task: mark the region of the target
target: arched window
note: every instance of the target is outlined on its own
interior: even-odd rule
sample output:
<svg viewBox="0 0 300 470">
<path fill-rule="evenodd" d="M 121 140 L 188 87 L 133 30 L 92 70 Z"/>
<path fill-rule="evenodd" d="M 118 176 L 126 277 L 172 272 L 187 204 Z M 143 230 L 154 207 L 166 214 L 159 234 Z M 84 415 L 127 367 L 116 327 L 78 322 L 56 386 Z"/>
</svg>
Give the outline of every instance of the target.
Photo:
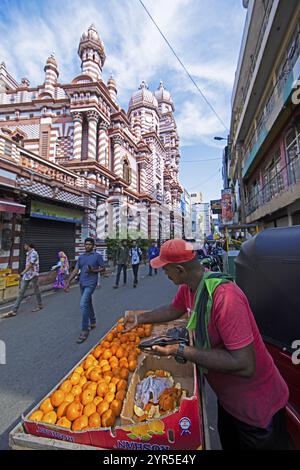
<svg viewBox="0 0 300 470">
<path fill-rule="evenodd" d="M 129 163 L 127 159 L 124 159 L 123 164 L 123 179 L 129 184 L 131 184 L 131 169 Z"/>
</svg>

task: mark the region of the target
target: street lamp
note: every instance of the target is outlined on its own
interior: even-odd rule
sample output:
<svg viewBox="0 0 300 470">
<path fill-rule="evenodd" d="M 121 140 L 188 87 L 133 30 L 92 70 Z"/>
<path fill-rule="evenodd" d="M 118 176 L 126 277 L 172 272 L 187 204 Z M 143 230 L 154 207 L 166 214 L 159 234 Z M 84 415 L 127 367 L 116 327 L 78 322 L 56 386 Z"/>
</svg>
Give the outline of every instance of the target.
<svg viewBox="0 0 300 470">
<path fill-rule="evenodd" d="M 220 141 L 223 140 L 227 140 L 227 138 L 219 137 L 220 136 L 216 136 L 215 135 L 214 140 Z"/>
</svg>

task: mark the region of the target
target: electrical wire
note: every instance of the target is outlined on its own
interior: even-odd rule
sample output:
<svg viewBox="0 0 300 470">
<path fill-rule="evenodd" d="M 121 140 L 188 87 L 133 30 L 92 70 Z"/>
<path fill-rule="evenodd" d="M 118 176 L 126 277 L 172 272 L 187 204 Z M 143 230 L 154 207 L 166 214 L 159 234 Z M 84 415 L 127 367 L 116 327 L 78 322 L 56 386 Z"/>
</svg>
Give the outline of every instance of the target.
<svg viewBox="0 0 300 470">
<path fill-rule="evenodd" d="M 143 0 L 139 0 L 140 3 L 150 18 L 171 50 L 190 79 L 206 103 L 215 115 L 219 121 L 224 127 L 229 134 L 229 130 L 228 128 L 222 119 L 208 100 L 191 75 L 181 60 L 168 40 L 152 16 L 142 1 Z"/>
<path fill-rule="evenodd" d="M 200 188 L 204 185 L 214 177 L 222 170 L 219 168 L 216 173 L 215 171 L 210 177 L 206 178 L 203 182 L 199 183 L 198 184 L 194 186 L 189 188 L 189 192 L 190 191 L 196 188 Z"/>
</svg>

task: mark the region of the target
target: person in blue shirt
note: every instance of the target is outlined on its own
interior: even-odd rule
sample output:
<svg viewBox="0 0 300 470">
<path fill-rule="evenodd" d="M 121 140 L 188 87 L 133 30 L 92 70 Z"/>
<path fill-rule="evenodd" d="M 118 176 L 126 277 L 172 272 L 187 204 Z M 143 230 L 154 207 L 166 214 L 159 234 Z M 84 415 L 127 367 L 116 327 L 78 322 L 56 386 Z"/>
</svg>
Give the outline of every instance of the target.
<svg viewBox="0 0 300 470">
<path fill-rule="evenodd" d="M 96 318 L 92 302 L 92 296 L 97 285 L 99 273 L 105 271 L 103 258 L 98 252 L 94 251 L 95 243 L 93 238 L 89 237 L 85 239 L 84 247 L 85 245 L 85 253 L 79 256 L 76 266 L 66 284 L 65 291 L 68 292 L 70 284 L 80 271 L 79 281 L 81 292 L 80 308 L 82 313 L 82 331 L 76 343 L 81 343 L 86 340 L 89 334 L 89 329 L 92 329 L 96 327 Z"/>
<path fill-rule="evenodd" d="M 151 276 L 152 276 L 152 268 L 150 262 L 153 258 L 156 258 L 159 254 L 159 250 L 156 244 L 156 242 L 152 242 L 147 252 L 147 254 L 149 262 L 149 271 L 148 275 Z M 157 269 L 154 269 L 155 274 L 157 274 Z"/>
</svg>

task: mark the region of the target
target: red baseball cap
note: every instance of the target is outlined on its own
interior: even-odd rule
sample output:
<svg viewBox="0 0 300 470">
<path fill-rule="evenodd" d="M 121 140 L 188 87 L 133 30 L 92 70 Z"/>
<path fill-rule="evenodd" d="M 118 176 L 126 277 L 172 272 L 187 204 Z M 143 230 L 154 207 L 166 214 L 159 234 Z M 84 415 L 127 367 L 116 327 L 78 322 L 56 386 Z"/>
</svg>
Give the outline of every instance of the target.
<svg viewBox="0 0 300 470">
<path fill-rule="evenodd" d="M 181 263 L 186 262 L 191 260 L 195 258 L 195 253 L 192 245 L 189 243 L 181 239 L 172 239 L 165 242 L 161 247 L 159 256 L 151 260 L 150 263 L 152 268 L 159 268 L 172 263 Z"/>
</svg>

